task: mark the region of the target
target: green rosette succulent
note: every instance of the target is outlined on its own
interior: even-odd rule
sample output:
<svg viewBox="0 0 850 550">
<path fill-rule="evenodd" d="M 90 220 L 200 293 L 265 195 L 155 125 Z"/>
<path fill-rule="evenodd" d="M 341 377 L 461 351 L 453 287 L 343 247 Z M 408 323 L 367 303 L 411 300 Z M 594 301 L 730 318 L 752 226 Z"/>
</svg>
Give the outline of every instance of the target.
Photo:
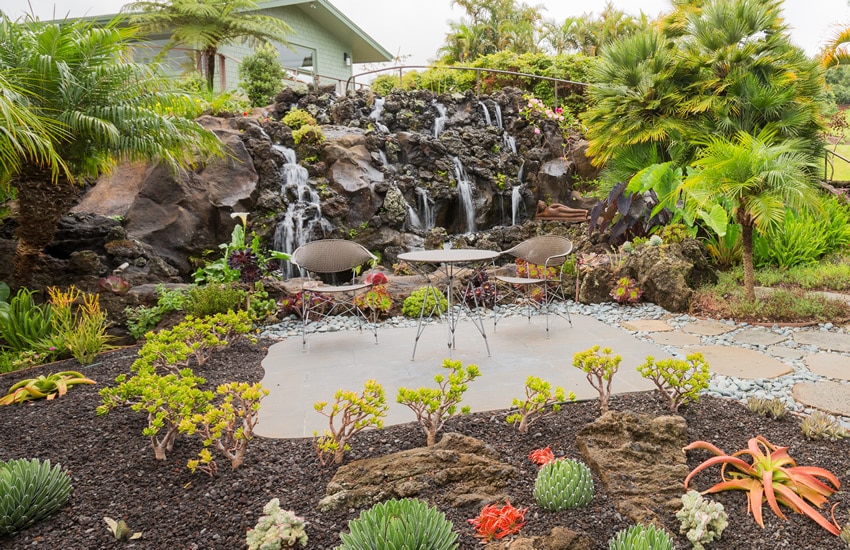
<svg viewBox="0 0 850 550">
<path fill-rule="evenodd" d="M 669 534 L 665 531 L 652 525 L 644 525 L 638 524 L 619 531 L 609 542 L 609 550 L 673 550 L 674 546 L 673 542 Z"/>
<path fill-rule="evenodd" d="M 594 496 L 594 486 L 590 470 L 584 463 L 570 459 L 562 459 L 549 462 L 541 467 L 536 478 L 533 494 L 538 505 L 549 511 L 558 511 L 587 506 Z"/>
<path fill-rule="evenodd" d="M 342 544 L 336 550 L 454 550 L 458 548 L 457 533 L 453 532 L 453 525 L 442 512 L 422 501 L 415 499 L 393 499 L 376 505 L 365 511 L 356 519 L 349 522 L 349 533 L 340 533 Z"/>
<path fill-rule="evenodd" d="M 12 535 L 46 518 L 66 504 L 72 489 L 69 476 L 57 465 L 51 468 L 50 460 L 41 461 L 37 459 L 18 459 L 0 463 L 0 538 Z"/>
</svg>

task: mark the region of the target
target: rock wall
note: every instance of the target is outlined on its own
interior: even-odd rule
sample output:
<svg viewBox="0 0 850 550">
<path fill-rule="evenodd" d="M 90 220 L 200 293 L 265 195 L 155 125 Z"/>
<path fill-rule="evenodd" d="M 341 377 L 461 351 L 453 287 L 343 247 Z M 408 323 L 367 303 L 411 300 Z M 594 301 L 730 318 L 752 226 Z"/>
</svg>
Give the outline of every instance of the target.
<svg viewBox="0 0 850 550">
<path fill-rule="evenodd" d="M 381 254 L 384 265 L 392 265 L 403 250 L 451 244 L 504 250 L 533 235 L 547 233 L 571 236 L 577 253 L 590 248 L 582 225 L 533 220 L 539 200 L 580 208 L 593 206 L 572 190 L 573 181 L 597 176 L 586 155 L 587 143 L 578 135 L 564 136 L 555 123 L 545 119 L 528 120 L 522 112 L 526 102 L 520 90 L 507 88 L 487 97 L 473 94 L 434 94 L 425 90 L 392 93 L 381 99 L 364 90 L 336 98 L 331 90 L 305 87 L 284 89 L 277 97 L 272 117 L 199 118 L 199 122 L 216 133 L 223 141 L 229 154 L 196 170 L 174 174 L 155 164 L 124 165 L 92 186 L 64 220 L 44 260 L 44 277 L 60 272 L 76 278 L 99 277 L 121 267 L 132 284 L 187 281 L 202 259 L 218 252 L 220 243 L 229 242 L 236 212 L 249 212 L 249 230 L 257 233 L 267 247 L 287 251 L 306 240 L 331 237 L 352 239 Z M 681 309 L 688 296 L 693 263 L 666 256 L 654 272 L 643 265 L 627 265 L 640 279 L 645 297 L 671 309 Z M 292 130 L 278 120 L 293 108 L 306 109 L 321 125 L 324 141 L 295 143 Z M 579 293 L 584 302 L 604 300 L 613 282 L 609 274 L 585 278 Z"/>
</svg>

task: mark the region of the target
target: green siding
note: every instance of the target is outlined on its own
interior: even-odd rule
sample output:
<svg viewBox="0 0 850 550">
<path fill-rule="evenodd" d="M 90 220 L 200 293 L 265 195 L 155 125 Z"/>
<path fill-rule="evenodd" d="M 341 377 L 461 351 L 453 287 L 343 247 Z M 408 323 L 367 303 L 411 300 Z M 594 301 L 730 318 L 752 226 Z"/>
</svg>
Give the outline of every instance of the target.
<svg viewBox="0 0 850 550">
<path fill-rule="evenodd" d="M 305 16 L 303 11 L 297 7 L 278 7 L 262 10 L 258 12 L 282 19 L 296 32 L 290 38 L 291 44 L 314 50 L 316 54 L 314 60 L 315 71 L 320 76 L 320 84 L 336 84 L 341 81 L 343 85 L 352 74 L 352 67 L 344 64 L 344 53 L 351 55 L 351 50 L 311 19 Z M 254 50 L 238 42 L 221 48 L 221 53 L 227 56 L 226 89 L 236 89 L 238 85 L 238 62 L 246 56 L 251 54 Z M 286 49 L 285 45 L 274 43 L 279 50 Z"/>
</svg>

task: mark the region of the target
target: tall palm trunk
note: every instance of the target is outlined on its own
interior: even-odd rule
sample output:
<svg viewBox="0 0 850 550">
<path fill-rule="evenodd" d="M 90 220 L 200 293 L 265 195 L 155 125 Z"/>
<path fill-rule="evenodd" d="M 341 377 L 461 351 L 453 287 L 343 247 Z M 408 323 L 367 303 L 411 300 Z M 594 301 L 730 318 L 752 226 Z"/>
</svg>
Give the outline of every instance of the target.
<svg viewBox="0 0 850 550">
<path fill-rule="evenodd" d="M 753 242 L 753 226 L 748 219 L 743 216 L 739 216 L 742 228 L 742 260 L 744 272 L 744 278 L 745 294 L 748 301 L 754 301 L 755 297 L 754 286 L 755 286 L 754 277 Z"/>
<path fill-rule="evenodd" d="M 79 195 L 79 187 L 60 175 L 59 182 L 53 183 L 49 172 L 32 172 L 23 174 L 16 179 L 18 210 L 18 225 L 16 236 L 18 240 L 13 265 L 14 287 L 21 288 L 30 284 L 39 259 L 44 249 L 53 239 L 59 220 L 71 207 Z"/>
</svg>

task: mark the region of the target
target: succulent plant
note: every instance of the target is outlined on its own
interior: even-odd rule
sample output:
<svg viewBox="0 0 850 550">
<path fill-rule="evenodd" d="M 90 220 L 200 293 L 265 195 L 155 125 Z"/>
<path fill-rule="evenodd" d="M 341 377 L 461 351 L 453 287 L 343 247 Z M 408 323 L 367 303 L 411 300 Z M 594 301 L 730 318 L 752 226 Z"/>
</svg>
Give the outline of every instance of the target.
<svg viewBox="0 0 850 550">
<path fill-rule="evenodd" d="M 801 422 L 801 428 L 806 437 L 810 439 L 826 439 L 834 441 L 840 439 L 850 436 L 850 432 L 835 419 L 837 418 L 817 410 L 815 410 Z"/>
<path fill-rule="evenodd" d="M 692 490 L 681 496 L 682 507 L 675 515 L 680 521 L 680 532 L 684 533 L 693 546 L 693 550 L 703 550 L 705 544 L 720 539 L 722 533 L 728 524 L 727 515 L 722 504 L 704 498 L 699 492 Z"/>
<path fill-rule="evenodd" d="M 104 516 L 104 521 L 108 524 L 108 529 L 115 539 L 121 541 L 127 541 L 139 539 L 143 536 L 142 532 L 135 532 L 131 530 L 123 519 L 116 520 L 108 516 Z"/>
<path fill-rule="evenodd" d="M 12 386 L 5 396 L 0 397 L 0 406 L 44 398 L 51 400 L 58 396 L 60 397 L 66 394 L 69 388 L 78 384 L 95 384 L 95 381 L 85 378 L 82 373 L 75 371 L 65 371 L 57 373 L 52 373 L 46 376 L 42 375 L 36 378 L 22 380 Z"/>
<path fill-rule="evenodd" d="M 340 533 L 342 544 L 336 550 L 453 550 L 458 548 L 457 533 L 453 532 L 453 524 L 445 518 L 444 514 L 425 502 L 415 499 L 393 499 L 376 505 L 360 514 L 358 518 L 349 522 L 349 533 Z"/>
<path fill-rule="evenodd" d="M 768 398 L 749 396 L 746 402 L 746 405 L 749 411 L 762 416 L 775 419 L 781 419 L 786 415 L 787 411 L 786 405 L 782 399 L 776 398 L 766 399 Z"/>
<path fill-rule="evenodd" d="M 442 292 L 438 289 L 431 287 L 422 287 L 412 292 L 403 302 L 402 311 L 403 315 L 407 317 L 418 318 L 423 312 L 423 301 L 424 303 L 424 314 L 428 316 L 437 315 L 441 315 L 447 311 L 447 300 Z"/>
<path fill-rule="evenodd" d="M 688 237 L 688 231 L 686 225 L 679 223 L 673 223 L 665 226 L 659 231 L 658 235 L 660 236 L 664 243 L 680 243 Z"/>
<path fill-rule="evenodd" d="M 587 506 L 594 496 L 594 486 L 590 470 L 584 463 L 570 459 L 562 459 L 546 463 L 540 468 L 535 483 L 533 494 L 539 506 L 550 511 L 558 511 Z"/>
<path fill-rule="evenodd" d="M 98 280 L 98 290 L 102 292 L 108 291 L 120 295 L 126 294 L 131 288 L 131 284 L 119 275 L 109 275 Z"/>
<path fill-rule="evenodd" d="M 72 490 L 69 476 L 57 465 L 51 468 L 50 460 L 41 461 L 37 459 L 18 459 L 0 463 L 0 537 L 12 535 L 27 528 L 54 513 L 66 503 Z"/>
<path fill-rule="evenodd" d="M 281 509 L 279 505 L 279 499 L 274 498 L 265 505 L 263 511 L 264 515 L 259 520 L 256 526 L 248 531 L 246 539 L 248 550 L 279 550 L 296 548 L 297 546 L 306 547 L 308 539 L 305 530 L 306 522 L 293 512 Z"/>
<path fill-rule="evenodd" d="M 665 531 L 652 525 L 644 525 L 638 524 L 619 531 L 609 542 L 609 550 L 673 550 L 674 546 L 670 535 Z"/>
</svg>

